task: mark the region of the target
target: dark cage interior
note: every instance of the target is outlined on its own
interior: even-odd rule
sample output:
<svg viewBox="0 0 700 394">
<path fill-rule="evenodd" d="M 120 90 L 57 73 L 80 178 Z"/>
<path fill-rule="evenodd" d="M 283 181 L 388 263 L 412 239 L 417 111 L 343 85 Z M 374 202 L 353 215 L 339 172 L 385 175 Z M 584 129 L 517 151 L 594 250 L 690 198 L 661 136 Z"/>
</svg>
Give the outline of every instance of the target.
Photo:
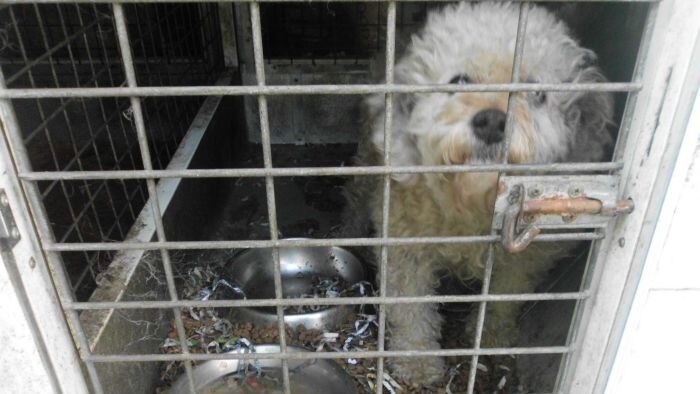
<svg viewBox="0 0 700 394">
<path fill-rule="evenodd" d="M 257 96 L 157 96 L 140 98 L 149 152 L 141 152 L 133 103 L 129 97 L 75 97 L 12 100 L 32 171 L 140 170 L 149 156 L 153 169 L 260 169 L 266 165 L 261 135 L 259 102 Z M 140 3 L 123 5 L 138 87 L 257 85 L 250 3 Z M 333 2 L 259 3 L 266 85 L 370 84 L 383 82 L 387 10 L 386 3 Z M 0 4 L 0 64 L 7 89 L 128 87 L 112 4 Z M 269 240 L 272 235 L 265 176 L 224 177 L 214 178 L 157 179 L 165 239 L 181 242 Z M 37 182 L 52 234 L 45 241 L 60 243 L 143 242 L 158 240 L 147 203 L 151 197 L 145 179 L 40 180 Z M 270 134 L 270 165 L 276 168 L 351 167 L 363 126 L 360 104 L 366 95 L 267 95 Z M 76 301 L 163 301 L 171 296 L 159 251 L 64 251 L 60 254 Z M 583 45 L 598 54 L 598 64 L 611 82 L 631 82 L 649 9 L 648 3 L 551 3 L 539 3 L 560 15 Z M 275 176 L 274 181 L 278 238 L 343 238 L 345 200 L 342 193 L 351 176 Z M 148 309 L 83 310 L 80 317 L 95 355 L 173 353 L 181 351 L 171 310 Z M 475 393 L 552 392 L 555 387 L 562 354 L 480 357 Z M 179 299 L 235 298 L 236 283 L 225 274 L 225 266 L 240 255 L 241 249 L 201 249 L 169 251 Z M 181 316 L 192 353 L 221 352 L 242 337 L 258 344 L 279 342 L 277 329 L 221 317 L 232 312 L 206 308 L 183 308 Z M 184 370 L 182 362 L 97 363 L 105 393 L 154 393 L 170 385 Z M 520 319 L 521 333 L 517 346 L 565 346 L 577 300 L 527 302 Z M 288 344 L 312 349 L 341 350 L 346 339 L 353 350 L 377 350 L 378 328 L 372 318 L 378 309 L 365 304 L 329 333 L 338 335 L 337 346 L 328 344 L 322 332 L 297 328 L 289 332 Z M 591 243 L 585 243 L 569 258 L 556 265 L 537 293 L 580 292 Z M 401 380 L 384 392 L 466 392 L 471 356 L 448 357 L 449 372 L 438 385 L 416 388 Z M 478 303 L 443 303 L 439 309 L 446 318 L 441 346 L 446 349 L 474 346 L 465 336 L 464 321 L 478 309 Z M 402 2 L 397 4 L 397 57 L 423 23 L 429 10 L 444 6 L 436 3 Z M 363 358 L 354 364 L 337 359 L 356 381 L 359 392 L 370 392 L 377 361 Z M 442 294 L 479 294 L 481 282 L 464 283 L 446 274 L 440 278 Z M 622 123 L 628 92 L 615 92 L 615 130 Z M 362 296 L 375 294 L 376 284 L 363 282 Z M 373 282 L 374 268 L 366 263 L 366 281 Z M 362 248 L 355 253 L 366 260 L 372 255 Z M 368 230 L 361 237 L 378 236 Z"/>
</svg>

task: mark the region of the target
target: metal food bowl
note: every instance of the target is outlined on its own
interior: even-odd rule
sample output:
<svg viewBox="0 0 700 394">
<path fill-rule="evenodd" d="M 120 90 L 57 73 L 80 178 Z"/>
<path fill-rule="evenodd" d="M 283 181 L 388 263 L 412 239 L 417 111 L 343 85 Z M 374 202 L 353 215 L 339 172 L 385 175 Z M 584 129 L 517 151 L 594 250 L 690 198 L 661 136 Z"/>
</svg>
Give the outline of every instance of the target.
<svg viewBox="0 0 700 394">
<path fill-rule="evenodd" d="M 282 381 L 281 360 L 275 359 L 243 360 L 213 360 L 202 363 L 193 370 L 194 385 L 196 392 L 203 394 L 240 394 L 257 392 L 269 394 L 282 393 Z M 354 381 L 342 367 L 332 360 L 327 359 L 305 360 L 289 359 L 291 394 L 324 394 L 328 393 L 343 394 L 358 394 Z M 257 377 L 253 382 L 254 386 L 238 377 L 232 377 L 244 368 L 246 362 L 260 368 L 265 378 Z M 189 394 L 187 376 L 183 374 L 173 385 L 170 390 L 170 394 Z M 255 348 L 255 353 L 275 353 L 280 351 L 279 345 L 260 345 Z M 287 352 L 294 353 L 309 351 L 296 347 L 287 347 Z M 250 352 L 246 349 L 239 349 L 231 353 L 238 353 Z M 257 383 L 264 382 L 263 386 Z"/>
<path fill-rule="evenodd" d="M 315 280 L 338 278 L 348 285 L 365 280 L 365 271 L 360 261 L 348 250 L 337 247 L 284 247 L 279 249 L 282 280 L 283 298 L 300 298 L 306 296 L 312 292 Z M 260 249 L 249 249 L 239 254 L 226 268 L 227 275 L 239 285 L 249 299 L 275 299 L 272 249 L 266 247 Z M 318 311 L 300 311 L 295 307 L 285 308 L 285 323 L 294 328 L 302 324 L 307 328 L 321 329 L 339 327 L 354 310 L 353 305 L 333 305 L 320 307 Z M 277 323 L 276 307 L 242 308 L 231 308 L 230 319 L 238 321 L 267 326 Z"/>
</svg>

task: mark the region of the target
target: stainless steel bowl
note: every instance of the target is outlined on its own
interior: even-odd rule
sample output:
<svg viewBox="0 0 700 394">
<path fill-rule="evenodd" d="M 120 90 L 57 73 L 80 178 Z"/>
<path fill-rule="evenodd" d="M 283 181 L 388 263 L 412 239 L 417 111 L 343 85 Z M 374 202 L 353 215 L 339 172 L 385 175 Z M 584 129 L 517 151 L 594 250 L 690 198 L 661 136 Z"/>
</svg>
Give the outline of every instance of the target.
<svg viewBox="0 0 700 394">
<path fill-rule="evenodd" d="M 283 293 L 283 298 L 297 298 L 312 292 L 314 278 L 341 278 L 346 284 L 351 285 L 365 279 L 365 271 L 360 261 L 348 250 L 337 247 L 289 247 L 279 248 Z M 237 256 L 226 268 L 227 276 L 234 280 L 244 291 L 248 299 L 264 299 L 275 298 L 272 249 L 265 248 L 246 250 Z M 353 305 L 325 306 L 321 311 L 298 313 L 294 307 L 285 309 L 285 323 L 293 327 L 303 324 L 307 328 L 321 329 L 338 327 L 355 310 Z M 275 324 L 277 320 L 276 310 L 273 306 L 265 308 L 231 308 L 230 317 L 234 320 L 256 324 L 268 325 Z"/>
<path fill-rule="evenodd" d="M 357 394 L 357 390 L 353 379 L 336 362 L 327 359 L 307 360 L 299 360 L 289 359 L 291 393 L 296 394 Z M 248 383 L 243 382 L 233 385 L 227 383 L 226 378 L 238 372 L 242 362 L 257 363 L 265 375 L 280 382 L 282 381 L 281 366 L 281 361 L 273 359 L 261 359 L 257 360 L 213 360 L 205 362 L 193 369 L 194 385 L 197 392 L 203 394 L 241 394 L 249 392 L 260 392 L 268 394 L 282 392 L 281 385 L 271 384 L 274 388 L 266 387 L 263 391 L 247 390 L 242 387 Z M 188 384 L 186 375 L 182 375 L 173 385 L 170 390 L 170 394 L 189 394 Z M 260 345 L 255 348 L 256 353 L 273 353 L 281 351 L 278 345 Z M 295 347 L 288 347 L 287 352 L 309 352 L 306 350 Z M 249 350 L 239 349 L 231 353 L 238 353 L 249 352 Z"/>
</svg>

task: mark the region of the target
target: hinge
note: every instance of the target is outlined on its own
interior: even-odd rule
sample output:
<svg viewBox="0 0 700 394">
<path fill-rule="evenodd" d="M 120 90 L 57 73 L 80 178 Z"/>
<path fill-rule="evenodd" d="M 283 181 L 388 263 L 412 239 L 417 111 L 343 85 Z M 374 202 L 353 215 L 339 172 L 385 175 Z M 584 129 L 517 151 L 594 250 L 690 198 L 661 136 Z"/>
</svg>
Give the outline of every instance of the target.
<svg viewBox="0 0 700 394">
<path fill-rule="evenodd" d="M 4 190 L 0 188 L 0 239 L 5 242 L 1 243 L 0 247 L 12 249 L 19 241 L 20 239 L 20 234 L 15 222 L 7 196 Z"/>
<path fill-rule="evenodd" d="M 523 251 L 539 233 L 543 229 L 573 229 L 605 227 L 612 217 L 632 212 L 634 206 L 631 200 L 618 200 L 619 186 L 619 177 L 614 175 L 564 176 L 505 176 L 499 184 L 495 208 L 493 224 L 494 229 L 501 230 L 503 248 L 512 253 Z"/>
</svg>

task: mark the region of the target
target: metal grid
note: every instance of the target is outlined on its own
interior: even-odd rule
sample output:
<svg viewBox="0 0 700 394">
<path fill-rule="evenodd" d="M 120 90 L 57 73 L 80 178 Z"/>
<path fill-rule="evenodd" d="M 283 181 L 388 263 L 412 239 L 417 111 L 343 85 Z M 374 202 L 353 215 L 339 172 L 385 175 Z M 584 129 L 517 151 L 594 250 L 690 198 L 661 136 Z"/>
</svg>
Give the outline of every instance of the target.
<svg viewBox="0 0 700 394">
<path fill-rule="evenodd" d="M 3 7 L 0 11 L 0 25 L 5 26 L 2 50 L 2 70 L 9 88 L 116 87 L 123 85 L 124 74 L 110 7 L 104 4 L 29 4 Z M 54 99 L 36 99 L 13 102 L 33 170 L 55 171 L 128 170 L 143 168 L 128 99 L 112 97 L 95 98 L 74 97 Z M 142 85 L 175 85 L 211 82 L 211 75 L 220 68 L 216 30 L 211 28 L 217 20 L 215 8 L 207 5 L 179 5 L 172 7 L 156 4 L 129 7 L 132 34 L 139 79 Z M 61 242 L 123 240 L 147 198 L 143 181 L 115 180 L 86 180 L 71 182 L 54 178 L 38 184 L 42 200 L 47 201 L 46 208 L 56 238 Z M 145 100 L 145 121 L 148 127 L 155 168 L 165 168 L 183 136 L 187 126 L 201 103 L 201 98 L 170 97 Z M 81 300 L 87 298 L 94 288 L 96 277 L 111 260 L 113 252 L 83 252 L 63 255 L 71 280 L 71 288 Z"/>
<path fill-rule="evenodd" d="M 509 108 L 513 99 L 512 92 L 541 90 L 558 91 L 568 90 L 587 91 L 636 92 L 641 89 L 640 82 L 588 84 L 548 84 L 520 83 L 518 74 L 527 22 L 528 2 L 521 3 L 512 78 L 510 84 L 456 85 L 393 85 L 397 1 L 388 1 L 386 16 L 386 78 L 384 84 L 343 86 L 332 85 L 266 86 L 260 16 L 260 1 L 251 0 L 250 7 L 257 86 L 185 86 L 140 87 L 137 80 L 134 61 L 123 4 L 115 3 L 112 7 L 127 83 L 127 87 L 61 88 L 7 88 L 4 78 L 0 79 L 0 107 L 23 185 L 37 222 L 43 247 L 56 274 L 61 301 L 69 316 L 95 391 L 104 392 L 94 363 L 107 362 L 161 361 L 179 360 L 188 361 L 185 365 L 191 383 L 191 360 L 272 358 L 283 360 L 284 392 L 290 393 L 287 359 L 354 358 L 377 358 L 377 393 L 382 393 L 384 359 L 389 357 L 453 356 L 460 355 L 473 356 L 469 377 L 469 393 L 473 392 L 478 357 L 483 355 L 530 354 L 567 354 L 575 350 L 568 346 L 481 349 L 480 342 L 487 302 L 538 300 L 584 300 L 590 296 L 588 291 L 552 294 L 489 294 L 489 283 L 493 261 L 494 243 L 502 239 L 497 232 L 484 236 L 395 238 L 389 236 L 389 196 L 391 188 L 390 175 L 402 173 L 497 171 L 503 176 L 508 172 L 525 170 L 546 173 L 577 171 L 615 171 L 621 168 L 620 162 L 570 164 L 516 165 L 507 163 L 507 154 L 502 164 L 417 167 L 393 167 L 390 162 L 393 95 L 397 93 L 503 91 L 509 92 Z M 138 243 L 86 242 L 70 243 L 55 240 L 38 185 L 41 181 L 145 179 L 149 195 L 155 202 L 155 179 L 167 177 L 265 177 L 267 202 L 270 225 L 270 241 L 167 242 L 158 203 L 152 205 L 158 238 L 156 242 Z M 283 94 L 360 94 L 365 93 L 385 93 L 385 117 L 384 166 L 357 168 L 273 168 L 267 108 L 267 96 Z M 84 98 L 89 97 L 130 97 L 143 170 L 131 171 L 67 171 L 33 171 L 17 120 L 12 110 L 12 99 L 65 98 Z M 146 118 L 141 104 L 146 96 L 256 95 L 258 99 L 264 162 L 264 169 L 153 170 Z M 278 240 L 277 233 L 274 178 L 286 176 L 341 175 L 364 175 L 383 174 L 383 221 L 379 237 L 318 240 Z M 168 250 L 175 249 L 240 248 L 274 247 L 275 300 L 252 300 L 184 301 L 177 298 Z M 377 245 L 381 247 L 379 296 L 336 299 L 281 299 L 282 291 L 278 247 L 338 245 L 346 246 Z M 394 245 L 481 242 L 489 243 L 482 294 L 457 296 L 386 297 L 387 248 Z M 156 249 L 160 251 L 168 284 L 170 301 L 94 302 L 76 302 L 58 252 L 63 251 L 127 250 L 125 249 Z M 377 350 L 347 353 L 287 353 L 282 306 L 299 305 L 379 304 L 379 342 Z M 195 307 L 277 306 L 281 352 L 265 354 L 189 354 L 179 308 Z M 78 310 L 113 308 L 131 309 L 154 308 L 172 308 L 179 338 L 184 347 L 182 354 L 97 355 L 91 353 L 78 319 Z M 479 316 L 474 348 L 464 349 L 385 351 L 386 305 L 402 303 L 432 303 L 436 302 L 479 302 Z M 548 242 L 567 240 L 596 240 L 606 236 L 602 231 L 592 232 L 538 235 L 535 241 Z M 508 110 L 505 150 L 509 142 L 513 116 Z"/>
</svg>

